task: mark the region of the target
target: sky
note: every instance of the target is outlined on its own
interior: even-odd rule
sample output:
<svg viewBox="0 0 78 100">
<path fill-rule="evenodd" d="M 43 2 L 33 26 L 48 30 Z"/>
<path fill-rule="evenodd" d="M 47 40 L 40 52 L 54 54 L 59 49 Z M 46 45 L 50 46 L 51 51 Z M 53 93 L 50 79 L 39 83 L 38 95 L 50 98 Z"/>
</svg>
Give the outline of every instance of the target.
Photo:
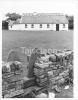
<svg viewBox="0 0 78 100">
<path fill-rule="evenodd" d="M 10 12 L 11 13 L 15 12 L 20 14 L 25 13 L 31 13 L 35 12 L 40 13 L 62 13 L 66 14 L 73 15 L 76 9 L 75 10 L 76 6 L 74 1 L 76 0 L 1 0 L 0 7 L 1 7 L 0 10 L 1 8 L 2 19 L 3 19 L 7 18 L 5 16 L 6 13 Z"/>
</svg>

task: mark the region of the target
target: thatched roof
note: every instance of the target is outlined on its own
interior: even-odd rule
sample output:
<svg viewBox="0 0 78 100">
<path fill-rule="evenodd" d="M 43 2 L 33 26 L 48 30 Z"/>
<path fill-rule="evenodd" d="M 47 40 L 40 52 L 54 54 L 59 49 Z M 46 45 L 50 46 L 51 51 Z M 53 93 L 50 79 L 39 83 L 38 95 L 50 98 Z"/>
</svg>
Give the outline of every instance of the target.
<svg viewBox="0 0 78 100">
<path fill-rule="evenodd" d="M 54 14 L 42 13 L 34 14 L 30 13 L 32 14 L 24 14 L 21 18 L 21 23 L 24 24 L 22 23 L 27 24 L 40 24 L 53 23 L 57 24 L 64 23 L 62 24 L 68 23 L 68 21 L 66 17 L 67 16 L 65 16 L 62 14 Z"/>
</svg>

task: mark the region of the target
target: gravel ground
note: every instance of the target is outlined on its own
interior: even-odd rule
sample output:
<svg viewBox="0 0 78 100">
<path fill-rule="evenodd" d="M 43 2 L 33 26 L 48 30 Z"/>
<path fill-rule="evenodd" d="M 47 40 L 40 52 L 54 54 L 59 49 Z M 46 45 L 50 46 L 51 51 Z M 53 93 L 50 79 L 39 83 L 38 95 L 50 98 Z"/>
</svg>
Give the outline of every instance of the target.
<svg viewBox="0 0 78 100">
<path fill-rule="evenodd" d="M 64 89 L 62 92 L 55 95 L 55 98 L 73 98 L 73 87 L 71 86 L 70 85 L 69 89 Z"/>
</svg>

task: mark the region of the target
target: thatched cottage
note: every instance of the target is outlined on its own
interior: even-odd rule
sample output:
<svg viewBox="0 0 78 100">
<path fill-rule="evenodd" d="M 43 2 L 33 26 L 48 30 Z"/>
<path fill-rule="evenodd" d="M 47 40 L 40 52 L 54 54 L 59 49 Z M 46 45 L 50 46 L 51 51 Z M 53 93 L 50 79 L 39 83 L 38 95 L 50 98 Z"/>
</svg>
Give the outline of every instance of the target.
<svg viewBox="0 0 78 100">
<path fill-rule="evenodd" d="M 23 14 L 21 18 L 22 19 L 19 19 L 15 22 L 10 21 L 9 26 L 9 30 L 21 30 L 34 31 L 32 30 L 37 31 L 42 31 L 46 30 L 59 31 L 66 30 L 67 32 L 68 28 L 68 21 L 65 15 L 61 14 L 57 14 L 47 13 L 25 13 L 27 14 Z"/>
</svg>

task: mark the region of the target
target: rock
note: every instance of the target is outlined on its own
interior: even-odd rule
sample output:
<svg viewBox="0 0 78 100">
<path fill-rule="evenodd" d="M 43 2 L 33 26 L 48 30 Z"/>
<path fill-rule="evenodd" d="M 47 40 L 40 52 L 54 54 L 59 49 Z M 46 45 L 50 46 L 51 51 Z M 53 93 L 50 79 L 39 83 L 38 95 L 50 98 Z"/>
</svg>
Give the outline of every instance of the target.
<svg viewBox="0 0 78 100">
<path fill-rule="evenodd" d="M 35 78 L 31 78 L 25 77 L 23 79 L 23 87 L 21 88 L 26 89 L 27 88 L 35 85 Z"/>
<path fill-rule="evenodd" d="M 48 98 L 48 95 L 44 93 L 42 93 L 38 95 L 37 94 L 36 98 Z"/>
<path fill-rule="evenodd" d="M 40 57 L 40 52 L 36 47 L 31 55 L 30 60 L 28 66 L 28 77 L 30 77 L 30 78 L 34 76 L 34 75 L 33 71 L 35 62 L 37 59 L 37 57 Z"/>
<path fill-rule="evenodd" d="M 49 58 L 49 61 L 54 62 L 56 61 L 56 57 L 55 54 L 51 54 Z"/>
<path fill-rule="evenodd" d="M 65 89 L 69 89 L 69 85 L 65 86 L 64 90 Z"/>
<path fill-rule="evenodd" d="M 55 93 L 51 92 L 50 93 L 49 91 L 48 98 L 55 98 Z"/>
</svg>

